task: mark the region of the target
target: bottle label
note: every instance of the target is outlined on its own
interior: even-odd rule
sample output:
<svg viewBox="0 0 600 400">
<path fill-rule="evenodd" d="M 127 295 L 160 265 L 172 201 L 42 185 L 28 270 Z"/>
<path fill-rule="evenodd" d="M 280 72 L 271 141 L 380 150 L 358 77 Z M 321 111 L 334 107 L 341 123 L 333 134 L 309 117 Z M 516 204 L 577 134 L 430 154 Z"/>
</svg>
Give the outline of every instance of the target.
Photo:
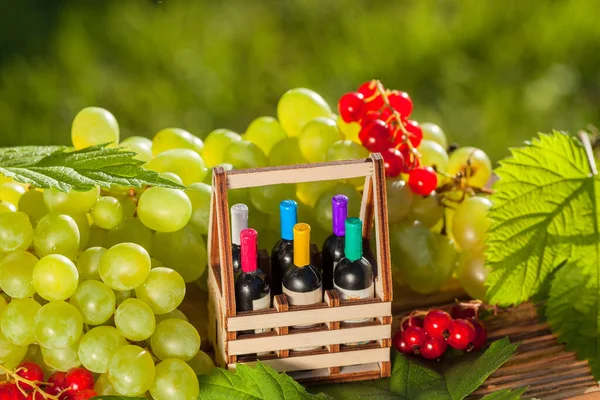
<svg viewBox="0 0 600 400">
<path fill-rule="evenodd" d="M 287 298 L 290 305 L 304 305 L 317 304 L 322 302 L 323 294 L 321 287 L 313 291 L 304 293 L 298 292 L 294 292 L 286 288 L 285 285 L 282 285 L 283 291 Z M 308 351 L 318 349 L 321 347 L 319 346 L 310 347 L 294 348 L 293 347 L 292 351 Z M 295 328 L 308 328 L 320 325 L 318 324 L 307 324 L 303 325 L 292 326 Z"/>
<path fill-rule="evenodd" d="M 372 283 L 370 287 L 360 290 L 350 290 L 344 289 L 338 286 L 334 283 L 334 288 L 342 300 L 353 300 L 373 298 L 374 296 L 374 283 Z M 371 318 L 363 318 L 361 319 L 357 319 L 342 321 L 342 326 L 350 326 L 357 323 L 366 322 L 372 320 Z M 368 341 L 362 342 L 345 343 L 350 346 L 362 345 L 368 343 Z"/>
</svg>

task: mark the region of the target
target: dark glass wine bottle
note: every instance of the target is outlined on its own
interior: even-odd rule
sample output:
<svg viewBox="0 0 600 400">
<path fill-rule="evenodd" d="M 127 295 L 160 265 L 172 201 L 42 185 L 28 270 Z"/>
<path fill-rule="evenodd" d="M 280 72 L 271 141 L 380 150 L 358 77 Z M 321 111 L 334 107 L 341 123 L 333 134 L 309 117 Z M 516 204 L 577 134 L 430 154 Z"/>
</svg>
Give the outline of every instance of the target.
<svg viewBox="0 0 600 400">
<path fill-rule="evenodd" d="M 344 300 L 348 300 L 365 299 L 374 297 L 374 291 L 373 268 L 371 264 L 363 255 L 362 232 L 362 221 L 358 218 L 352 217 L 347 219 L 345 223 L 346 233 L 344 256 L 337 265 L 334 271 L 334 287 L 340 298 Z M 343 324 L 351 324 L 369 321 L 369 318 L 343 321 Z"/>
<path fill-rule="evenodd" d="M 311 264 L 310 249 L 310 226 L 305 223 L 297 223 L 293 229 L 293 245 L 294 249 L 293 256 L 293 264 L 287 270 L 283 278 L 283 282 L 282 289 L 290 305 L 305 305 L 321 303 L 323 298 L 322 283 L 322 279 L 321 274 L 318 268 Z M 306 347 L 291 349 L 295 351 L 305 351 L 318 349 L 319 345 L 315 347 Z M 318 324 L 297 325 L 293 328 L 306 328 L 318 325 Z"/>
<path fill-rule="evenodd" d="M 332 197 L 332 224 L 333 234 L 328 237 L 324 243 L 322 249 L 322 268 L 323 284 L 324 290 L 329 290 L 333 289 L 333 272 L 340 259 L 344 256 L 345 236 L 345 224 L 348 214 L 348 197 L 342 194 L 339 194 Z"/>
<path fill-rule="evenodd" d="M 248 208 L 245 204 L 240 203 L 232 205 L 231 209 L 231 221 L 232 261 L 234 273 L 234 277 L 237 277 L 241 270 L 241 258 L 240 235 L 242 231 L 248 227 Z"/>
<path fill-rule="evenodd" d="M 277 295 L 282 293 L 282 279 L 287 269 L 292 266 L 294 261 L 293 256 L 294 249 L 293 245 L 294 233 L 294 227 L 297 222 L 297 203 L 293 200 L 285 200 L 280 203 L 280 219 L 281 239 L 275 245 L 271 254 L 271 281 L 273 294 Z"/>
</svg>

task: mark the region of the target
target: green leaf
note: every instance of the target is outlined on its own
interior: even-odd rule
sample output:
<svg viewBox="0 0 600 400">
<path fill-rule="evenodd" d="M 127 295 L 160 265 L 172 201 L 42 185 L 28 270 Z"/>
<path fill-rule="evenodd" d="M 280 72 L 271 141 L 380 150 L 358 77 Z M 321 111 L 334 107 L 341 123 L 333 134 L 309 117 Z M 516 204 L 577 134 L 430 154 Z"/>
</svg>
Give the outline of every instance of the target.
<svg viewBox="0 0 600 400">
<path fill-rule="evenodd" d="M 200 385 L 200 393 L 203 400 L 232 398 L 248 400 L 252 399 L 285 400 L 324 400 L 330 398 L 323 394 L 314 395 L 307 392 L 305 388 L 284 373 L 279 373 L 267 365 L 258 362 L 256 367 L 252 368 L 238 363 L 234 372 L 214 367 L 210 375 L 198 377 Z"/>
<path fill-rule="evenodd" d="M 149 171 L 142 168 L 143 162 L 134 158 L 137 154 L 122 148 L 115 147 L 110 148 L 105 145 L 98 145 L 72 152 L 68 147 L 55 146 L 41 147 L 30 146 L 6 148 L 0 149 L 0 174 L 23 183 L 27 183 L 40 188 L 56 188 L 62 191 L 67 191 L 71 189 L 85 190 L 97 185 L 107 189 L 115 186 L 132 187 L 141 187 L 147 185 L 183 189 L 184 187 L 170 180 L 164 178 L 154 171 Z"/>
<path fill-rule="evenodd" d="M 580 271 L 594 277 L 598 274 L 598 228 L 597 197 L 599 193 L 598 178 L 592 175 L 583 146 L 578 139 L 564 133 L 555 132 L 550 135 L 542 134 L 524 147 L 510 150 L 513 156 L 502 161 L 496 172 L 500 178 L 494 186 L 495 193 L 491 197 L 493 204 L 489 214 L 493 222 L 487 236 L 487 265 L 491 271 L 486 283 L 489 287 L 487 295 L 490 302 L 502 305 L 517 304 L 527 300 L 540 289 L 548 276 L 567 259 L 579 260 Z"/>
<path fill-rule="evenodd" d="M 483 397 L 481 400 L 520 400 L 522 395 L 528 388 L 520 388 L 512 390 L 510 389 L 505 389 L 498 391 L 492 393 Z"/>
</svg>

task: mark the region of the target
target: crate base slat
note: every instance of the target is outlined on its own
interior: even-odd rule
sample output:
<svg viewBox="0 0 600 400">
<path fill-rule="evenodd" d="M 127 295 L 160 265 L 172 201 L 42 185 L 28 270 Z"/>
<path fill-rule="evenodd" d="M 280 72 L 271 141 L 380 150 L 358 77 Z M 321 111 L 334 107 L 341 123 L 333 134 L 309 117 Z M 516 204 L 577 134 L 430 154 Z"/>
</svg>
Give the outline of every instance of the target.
<svg viewBox="0 0 600 400">
<path fill-rule="evenodd" d="M 313 384 L 333 382 L 349 382 L 359 380 L 372 379 L 376 379 L 380 378 L 380 368 L 377 363 L 370 363 L 366 364 L 347 366 L 339 368 L 339 373 L 331 374 L 327 368 L 305 371 L 298 371 L 289 373 L 289 375 L 297 381 L 304 384 L 308 383 Z"/>
</svg>

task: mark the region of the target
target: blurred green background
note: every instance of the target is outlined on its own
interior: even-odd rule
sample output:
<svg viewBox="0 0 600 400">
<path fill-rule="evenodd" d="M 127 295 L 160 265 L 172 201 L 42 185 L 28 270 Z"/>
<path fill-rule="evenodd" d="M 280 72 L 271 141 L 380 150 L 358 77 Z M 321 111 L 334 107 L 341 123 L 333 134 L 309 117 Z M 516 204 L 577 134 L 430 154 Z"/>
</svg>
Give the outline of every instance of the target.
<svg viewBox="0 0 600 400">
<path fill-rule="evenodd" d="M 451 141 L 482 147 L 495 160 L 507 154 L 507 146 L 515 146 L 539 132 L 554 128 L 573 130 L 598 122 L 597 102 L 600 95 L 600 70 L 597 66 L 600 30 L 595 11 L 600 2 L 587 0 L 522 1 L 462 1 L 256 0 L 71 1 L 23 0 L 0 5 L 0 146 L 70 143 L 70 122 L 79 109 L 92 105 L 109 109 L 118 119 L 123 137 L 134 135 L 150 136 L 166 126 L 179 126 L 203 138 L 212 129 L 226 127 L 242 133 L 253 118 L 262 115 L 274 115 L 278 98 L 291 87 L 308 87 L 322 94 L 334 108 L 341 93 L 355 90 L 362 82 L 379 77 L 387 87 L 408 91 L 415 104 L 413 118 L 421 122 L 434 121 L 444 128 Z"/>
</svg>

